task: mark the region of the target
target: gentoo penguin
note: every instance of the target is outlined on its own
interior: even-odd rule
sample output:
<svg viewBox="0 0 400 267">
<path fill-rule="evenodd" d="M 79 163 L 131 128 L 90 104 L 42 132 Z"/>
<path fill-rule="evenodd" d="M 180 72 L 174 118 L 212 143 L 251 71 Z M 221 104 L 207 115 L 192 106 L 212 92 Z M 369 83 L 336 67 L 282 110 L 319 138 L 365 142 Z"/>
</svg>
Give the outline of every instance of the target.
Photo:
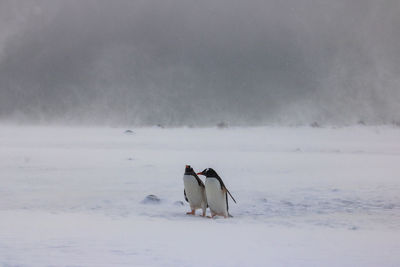
<svg viewBox="0 0 400 267">
<path fill-rule="evenodd" d="M 226 218 L 230 215 L 228 211 L 228 201 L 227 194 L 229 194 L 233 201 L 236 203 L 235 199 L 232 196 L 228 190 L 225 186 L 222 180 L 216 172 L 216 171 L 211 168 L 208 168 L 197 174 L 200 175 L 205 175 L 206 177 L 205 184 L 205 188 L 208 205 L 211 211 L 211 216 L 213 217 L 217 215 L 223 216 Z"/>
<path fill-rule="evenodd" d="M 183 177 L 184 185 L 184 192 L 185 200 L 189 203 L 191 208 L 191 212 L 187 212 L 187 214 L 195 215 L 195 210 L 201 208 L 203 211 L 202 216 L 204 217 L 206 215 L 207 203 L 205 190 L 205 186 L 201 179 L 199 178 L 190 165 L 186 165 L 185 172 Z"/>
</svg>

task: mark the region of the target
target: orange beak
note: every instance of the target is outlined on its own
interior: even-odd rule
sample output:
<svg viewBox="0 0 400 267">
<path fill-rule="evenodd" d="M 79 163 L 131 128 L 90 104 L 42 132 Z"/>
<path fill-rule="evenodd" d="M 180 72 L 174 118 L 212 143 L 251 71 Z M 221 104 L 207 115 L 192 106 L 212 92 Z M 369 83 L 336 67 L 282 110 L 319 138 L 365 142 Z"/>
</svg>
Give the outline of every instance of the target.
<svg viewBox="0 0 400 267">
<path fill-rule="evenodd" d="M 201 172 L 200 172 L 198 173 L 196 174 L 198 175 L 205 175 Z"/>
</svg>

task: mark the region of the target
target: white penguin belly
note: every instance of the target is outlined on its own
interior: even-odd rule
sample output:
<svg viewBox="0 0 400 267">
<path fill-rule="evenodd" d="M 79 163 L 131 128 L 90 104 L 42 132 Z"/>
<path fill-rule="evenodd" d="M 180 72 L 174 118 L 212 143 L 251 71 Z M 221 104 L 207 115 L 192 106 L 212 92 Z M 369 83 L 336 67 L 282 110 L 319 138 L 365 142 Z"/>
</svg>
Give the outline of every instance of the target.
<svg viewBox="0 0 400 267">
<path fill-rule="evenodd" d="M 191 208 L 195 209 L 199 208 L 203 208 L 205 209 L 207 204 L 206 199 L 205 191 L 204 187 L 201 187 L 195 177 L 191 175 L 184 175 L 183 177 L 185 193 L 191 207 Z"/>
<path fill-rule="evenodd" d="M 226 200 L 226 192 L 223 191 L 219 182 L 216 178 L 207 177 L 205 183 L 206 194 L 209 208 L 212 212 L 212 213 L 221 215 L 226 216 L 228 216 L 227 205 Z"/>
</svg>

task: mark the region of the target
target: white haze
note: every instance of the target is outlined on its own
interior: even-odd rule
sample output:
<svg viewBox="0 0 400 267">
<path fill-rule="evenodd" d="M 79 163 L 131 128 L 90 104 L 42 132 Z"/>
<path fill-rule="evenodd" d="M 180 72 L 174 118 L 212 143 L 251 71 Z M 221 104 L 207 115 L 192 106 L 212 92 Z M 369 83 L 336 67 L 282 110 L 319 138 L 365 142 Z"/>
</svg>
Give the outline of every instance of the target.
<svg viewBox="0 0 400 267">
<path fill-rule="evenodd" d="M 38 1 L 0 1 L 0 120 L 27 123 L 63 123 L 117 125 L 145 125 L 162 124 L 172 126 L 191 125 L 195 126 L 212 125 L 222 120 L 235 125 L 286 124 L 308 124 L 316 120 L 321 124 L 352 124 L 361 120 L 371 124 L 393 123 L 400 120 L 400 2 L 395 0 L 318 1 L 310 0 L 234 1 L 147 0 L 139 1 Z"/>
</svg>

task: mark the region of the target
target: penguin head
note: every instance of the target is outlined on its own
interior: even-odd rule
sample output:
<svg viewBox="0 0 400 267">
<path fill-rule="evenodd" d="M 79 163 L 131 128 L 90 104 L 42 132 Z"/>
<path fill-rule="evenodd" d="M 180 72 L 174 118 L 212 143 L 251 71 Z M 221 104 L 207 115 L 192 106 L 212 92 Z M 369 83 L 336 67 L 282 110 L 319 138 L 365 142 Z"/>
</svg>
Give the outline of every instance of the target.
<svg viewBox="0 0 400 267">
<path fill-rule="evenodd" d="M 199 175 L 203 175 L 207 177 L 218 177 L 218 175 L 215 170 L 211 168 L 208 168 L 199 173 L 196 173 Z"/>
<path fill-rule="evenodd" d="M 195 174 L 195 173 L 193 169 L 190 165 L 186 165 L 185 170 L 185 175 L 191 175 Z"/>
</svg>

